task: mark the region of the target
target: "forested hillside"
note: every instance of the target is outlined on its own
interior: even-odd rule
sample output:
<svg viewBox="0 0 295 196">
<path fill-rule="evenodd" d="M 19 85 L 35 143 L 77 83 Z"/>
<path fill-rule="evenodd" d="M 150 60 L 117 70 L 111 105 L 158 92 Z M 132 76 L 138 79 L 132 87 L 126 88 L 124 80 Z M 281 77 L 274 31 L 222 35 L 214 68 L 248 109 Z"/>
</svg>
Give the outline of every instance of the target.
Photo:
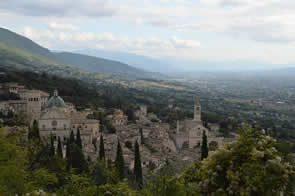
<svg viewBox="0 0 295 196">
<path fill-rule="evenodd" d="M 138 69 L 126 64 L 115 61 L 90 56 L 64 52 L 58 53 L 54 53 L 29 39 L 10 31 L 6 29 L 0 28 L 0 67 L 23 69 L 34 71 L 55 73 L 63 76 L 70 75 L 81 79 L 81 73 L 84 78 L 99 78 L 104 77 L 100 74 L 117 75 L 128 78 L 152 78 L 159 77 L 159 75 Z"/>
</svg>

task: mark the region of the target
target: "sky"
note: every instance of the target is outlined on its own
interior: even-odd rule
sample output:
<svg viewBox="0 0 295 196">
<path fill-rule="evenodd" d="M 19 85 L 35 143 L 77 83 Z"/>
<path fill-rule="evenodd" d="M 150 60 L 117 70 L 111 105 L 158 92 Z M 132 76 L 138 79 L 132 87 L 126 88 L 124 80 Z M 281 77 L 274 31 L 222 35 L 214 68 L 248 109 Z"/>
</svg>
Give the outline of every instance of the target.
<svg viewBox="0 0 295 196">
<path fill-rule="evenodd" d="M 269 64 L 278 64 L 282 66 L 286 64 L 295 64 L 295 56 L 293 52 L 295 48 L 295 0 L 289 0 L 73 0 L 1 0 L 0 5 L 0 26 L 21 34 L 52 50 L 63 50 L 72 51 L 84 49 L 99 49 L 129 52 L 156 58 L 176 58 L 190 60 L 212 61 L 216 62 L 251 61 Z"/>
</svg>

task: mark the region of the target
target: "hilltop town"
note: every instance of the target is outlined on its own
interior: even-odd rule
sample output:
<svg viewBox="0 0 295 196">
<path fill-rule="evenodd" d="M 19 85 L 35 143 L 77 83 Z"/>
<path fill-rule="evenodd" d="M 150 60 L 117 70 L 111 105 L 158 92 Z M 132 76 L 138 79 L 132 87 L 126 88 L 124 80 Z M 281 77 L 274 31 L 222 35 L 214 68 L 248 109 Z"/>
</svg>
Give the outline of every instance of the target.
<svg viewBox="0 0 295 196">
<path fill-rule="evenodd" d="M 57 148 L 57 139 L 60 138 L 63 145 L 63 151 L 64 157 L 66 150 L 66 142 L 72 132 L 76 135 L 78 130 L 80 131 L 83 147 L 83 151 L 85 155 L 93 160 L 97 159 L 100 137 L 104 136 L 106 159 L 114 161 L 116 157 L 116 151 L 118 140 L 122 145 L 122 150 L 126 166 L 131 170 L 134 166 L 134 150 L 133 146 L 136 140 L 140 145 L 140 150 L 143 170 L 146 174 L 150 171 L 160 169 L 168 160 L 180 168 L 188 165 L 192 162 L 200 159 L 200 150 L 203 133 L 205 133 L 208 139 L 208 147 L 214 149 L 222 145 L 225 139 L 219 132 L 219 124 L 211 124 L 205 128 L 201 119 L 201 103 L 197 98 L 191 108 L 195 114 L 193 119 L 178 120 L 175 127 L 163 122 L 153 113 L 147 113 L 147 105 L 139 105 L 137 109 L 134 113 L 135 116 L 133 121 L 128 120 L 128 116 L 123 111 L 118 108 L 98 108 L 97 110 L 107 114 L 104 121 L 111 124 L 100 131 L 102 122 L 93 118 L 95 112 L 90 109 L 85 109 L 79 112 L 72 103 L 65 102 L 57 89 L 52 92 L 46 92 L 35 89 L 27 89 L 24 85 L 15 83 L 2 83 L 0 91 L 2 95 L 7 94 L 13 95 L 19 99 L 15 100 L 8 99 L 0 102 L 0 110 L 1 116 L 14 115 L 20 114 L 24 115 L 28 126 L 37 121 L 41 137 L 44 142 L 49 142 L 50 138 L 53 137 Z M 113 129 L 113 132 L 107 129 Z M 6 129 L 11 129 L 11 126 Z"/>
</svg>

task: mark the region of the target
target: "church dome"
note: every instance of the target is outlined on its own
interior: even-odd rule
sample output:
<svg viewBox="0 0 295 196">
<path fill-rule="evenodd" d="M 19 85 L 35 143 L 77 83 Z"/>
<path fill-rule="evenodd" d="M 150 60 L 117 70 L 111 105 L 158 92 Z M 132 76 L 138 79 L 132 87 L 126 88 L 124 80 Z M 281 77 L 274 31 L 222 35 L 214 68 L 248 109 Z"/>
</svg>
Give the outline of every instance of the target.
<svg viewBox="0 0 295 196">
<path fill-rule="evenodd" d="M 66 105 L 63 99 L 59 96 L 58 97 L 58 92 L 56 89 L 54 92 L 54 96 L 51 97 L 48 101 L 47 106 L 48 108 L 57 107 L 65 107 Z"/>
</svg>

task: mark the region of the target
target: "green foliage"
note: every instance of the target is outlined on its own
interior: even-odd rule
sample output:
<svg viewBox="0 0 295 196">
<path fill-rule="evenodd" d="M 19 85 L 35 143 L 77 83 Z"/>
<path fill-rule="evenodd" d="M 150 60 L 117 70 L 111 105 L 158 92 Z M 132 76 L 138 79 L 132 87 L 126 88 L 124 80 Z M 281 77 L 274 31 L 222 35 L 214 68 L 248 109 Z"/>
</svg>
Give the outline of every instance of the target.
<svg viewBox="0 0 295 196">
<path fill-rule="evenodd" d="M 105 160 L 97 160 L 91 168 L 90 175 L 93 180 L 98 187 L 105 184 L 115 184 L 119 182 L 120 180 L 119 172 L 118 171 L 115 165 L 105 163 Z"/>
<path fill-rule="evenodd" d="M 0 189 L 1 194 L 6 195 L 22 195 L 33 192 L 34 190 L 43 189 L 43 190 L 50 185 L 56 183 L 57 180 L 54 174 L 50 174 L 46 169 L 37 169 L 32 171 L 30 170 L 27 158 L 27 152 L 24 148 L 19 145 L 19 137 L 11 137 L 7 138 L 3 136 L 1 130 L 0 132 Z"/>
<path fill-rule="evenodd" d="M 122 180 L 125 176 L 125 166 L 123 154 L 121 146 L 119 141 L 118 139 L 117 150 L 115 164 L 117 169 L 119 173 L 120 179 Z"/>
<path fill-rule="evenodd" d="M 57 155 L 59 158 L 63 158 L 62 144 L 61 143 L 60 137 L 58 137 L 58 142 L 57 151 Z"/>
<path fill-rule="evenodd" d="M 55 156 L 55 152 L 54 139 L 52 135 L 51 134 L 50 141 L 50 156 L 53 157 Z"/>
<path fill-rule="evenodd" d="M 201 150 L 201 160 L 205 159 L 206 157 L 207 159 L 208 154 L 208 150 L 207 137 L 205 131 L 203 131 L 202 141 Z"/>
<path fill-rule="evenodd" d="M 82 151 L 82 142 L 80 134 L 80 129 L 78 129 L 77 132 L 76 140 L 76 144 Z"/>
<path fill-rule="evenodd" d="M 66 165 L 67 171 L 69 171 L 71 167 L 72 158 L 71 155 L 71 148 L 70 139 L 67 139 L 66 146 Z"/>
<path fill-rule="evenodd" d="M 141 161 L 140 153 L 139 149 L 139 145 L 137 141 L 135 142 L 134 159 L 134 169 L 133 173 L 135 178 L 135 181 L 138 187 L 138 188 L 142 188 L 143 182 L 142 170 Z"/>
<path fill-rule="evenodd" d="M 275 147 L 275 140 L 268 136 L 263 135 L 261 131 L 255 131 L 251 129 L 243 128 L 241 131 L 240 136 L 235 142 L 228 144 L 221 148 L 211 153 L 208 158 L 196 164 L 185 172 L 182 177 L 187 187 L 196 186 L 195 194 L 210 195 L 229 195 L 233 194 L 242 195 L 279 195 L 281 192 L 288 196 L 293 191 L 294 167 L 288 163 L 283 161 Z"/>
<path fill-rule="evenodd" d="M 180 182 L 177 178 L 178 177 L 173 177 L 165 175 L 159 174 L 152 174 L 148 179 L 147 183 L 144 188 L 141 192 L 141 195 L 146 196 L 181 196 L 186 195 L 185 188 L 184 184 Z"/>
<path fill-rule="evenodd" d="M 40 142 L 40 135 L 39 130 L 38 123 L 35 119 L 33 122 L 33 125 L 30 129 L 29 127 L 28 139 L 31 140 L 39 140 Z"/>
<path fill-rule="evenodd" d="M 99 160 L 101 160 L 105 159 L 105 155 L 104 144 L 103 136 L 102 133 L 100 139 L 99 154 Z"/>
<path fill-rule="evenodd" d="M 72 144 L 70 149 L 71 157 L 71 165 L 74 170 L 79 174 L 83 173 L 88 171 L 88 165 L 83 153 L 79 146 L 75 144 Z"/>
<path fill-rule="evenodd" d="M 103 196 L 127 196 L 125 195 L 132 196 L 136 196 L 137 194 L 137 192 L 136 191 L 131 189 L 126 182 L 121 182 L 117 184 L 107 184 L 99 187 L 99 194 Z"/>
<path fill-rule="evenodd" d="M 91 196 L 96 196 L 98 192 L 97 191 L 97 187 L 88 177 L 81 175 L 77 175 L 73 174 L 69 176 L 68 176 L 66 180 L 68 182 L 58 190 L 56 194 L 58 196 L 70 196 L 68 195 L 75 196 L 80 196 L 84 195 Z"/>
</svg>

